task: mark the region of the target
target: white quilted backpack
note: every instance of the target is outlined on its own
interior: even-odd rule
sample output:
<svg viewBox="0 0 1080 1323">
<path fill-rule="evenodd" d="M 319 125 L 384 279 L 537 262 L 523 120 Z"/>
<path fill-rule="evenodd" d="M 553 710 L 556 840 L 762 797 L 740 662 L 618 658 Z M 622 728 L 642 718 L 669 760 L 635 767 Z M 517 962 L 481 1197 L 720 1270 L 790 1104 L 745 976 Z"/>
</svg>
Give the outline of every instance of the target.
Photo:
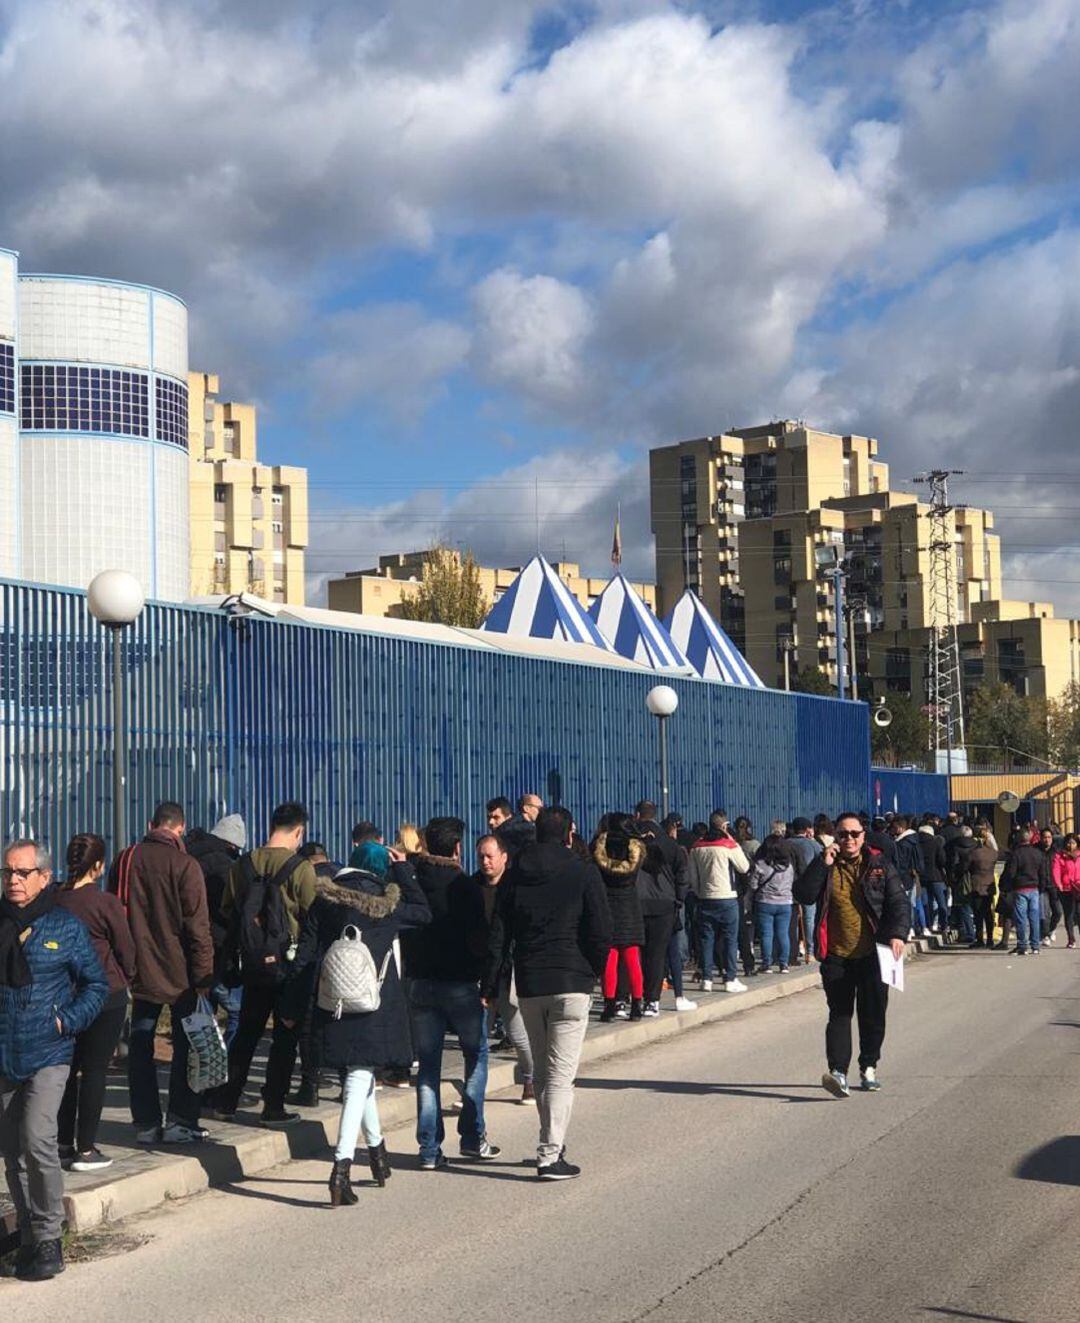
<svg viewBox="0 0 1080 1323">
<path fill-rule="evenodd" d="M 324 959 L 318 986 L 317 1003 L 322 1010 L 333 1012 L 334 1019 L 340 1019 L 343 1014 L 369 1013 L 378 1009 L 381 1001 L 381 989 L 394 951 L 392 946 L 378 971 L 369 949 L 362 940 L 360 929 L 350 924 L 344 928 L 341 937 L 331 944 Z"/>
</svg>

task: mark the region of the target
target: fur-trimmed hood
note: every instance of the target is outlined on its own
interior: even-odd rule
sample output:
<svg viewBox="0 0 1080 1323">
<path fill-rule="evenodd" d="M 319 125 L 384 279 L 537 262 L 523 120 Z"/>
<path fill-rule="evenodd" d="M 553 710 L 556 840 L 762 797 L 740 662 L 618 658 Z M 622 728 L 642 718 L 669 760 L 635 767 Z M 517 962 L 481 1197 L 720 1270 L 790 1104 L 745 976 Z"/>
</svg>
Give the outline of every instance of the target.
<svg viewBox="0 0 1080 1323">
<path fill-rule="evenodd" d="M 384 884 L 372 874 L 358 869 L 344 868 L 337 873 L 334 879 L 317 877 L 316 892 L 318 898 L 356 910 L 369 919 L 376 920 L 384 919 L 392 915 L 400 903 L 401 893 L 399 886 L 393 882 Z M 362 882 L 370 882 L 385 887 L 381 895 L 356 887 L 340 885 L 339 880 L 356 879 Z"/>
<path fill-rule="evenodd" d="M 628 839 L 628 858 L 624 860 L 610 858 L 606 848 L 606 834 L 597 839 L 593 849 L 593 857 L 596 864 L 603 873 L 622 880 L 630 880 L 640 869 L 644 863 L 647 851 L 644 842 L 633 838 Z"/>
</svg>

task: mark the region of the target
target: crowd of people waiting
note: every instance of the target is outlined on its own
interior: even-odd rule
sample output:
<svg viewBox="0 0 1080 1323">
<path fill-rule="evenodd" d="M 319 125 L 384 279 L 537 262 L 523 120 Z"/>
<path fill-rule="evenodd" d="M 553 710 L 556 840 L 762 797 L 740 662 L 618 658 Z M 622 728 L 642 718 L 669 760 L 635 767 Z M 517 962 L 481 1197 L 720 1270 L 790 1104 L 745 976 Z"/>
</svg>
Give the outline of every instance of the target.
<svg viewBox="0 0 1080 1323">
<path fill-rule="evenodd" d="M 835 828 L 827 815 L 774 822 L 759 841 L 748 818 L 718 812 L 688 828 L 676 813 L 659 821 L 652 802 L 603 816 L 591 838 L 580 834 L 567 811 L 526 793 L 515 806 L 500 796 L 487 804 L 489 831 L 475 844 L 475 869 L 470 868 L 462 819 L 436 816 L 422 830 L 403 823 L 391 845 L 371 821 L 355 824 L 347 864 L 307 837 L 308 812 L 297 802 L 275 808 L 265 843 L 250 850 L 243 818 L 229 814 L 208 831 L 187 828 L 183 807 L 168 800 L 157 806 L 143 840 L 107 863 L 103 838 L 81 833 L 67 847 L 63 877 L 54 877 L 48 849 L 28 838 L 3 849 L 0 912 L 0 1143 L 22 1243 L 3 1273 L 41 1281 L 62 1272 L 63 1167 L 82 1173 L 111 1165 L 96 1144 L 109 1068 L 126 1037 L 128 1094 L 138 1144 L 192 1144 L 209 1138 L 203 1119 L 231 1121 L 241 1105 L 259 1041 L 271 1024 L 260 1124 L 287 1127 L 318 1102 L 327 1075 L 340 1090 L 341 1115 L 328 1191 L 334 1207 L 357 1202 L 350 1171 L 362 1132 L 373 1181 L 382 1186 L 391 1175 L 375 1094 L 379 1086 L 415 1087 L 420 1169 L 434 1171 L 447 1165 L 440 1085 L 444 1044 L 452 1033 L 463 1055 L 465 1083 L 457 1127 L 461 1158 L 484 1163 L 500 1153 L 487 1136 L 484 1108 L 491 1034 L 516 1056 L 522 1103 L 539 1108 L 538 1178 L 555 1182 L 580 1174 L 564 1153 L 576 1071 L 598 980 L 601 1022 L 656 1017 L 666 988 L 676 1012 L 696 1010 L 683 984 L 695 976 L 704 992 L 743 993 L 745 978 L 815 962 L 821 950 L 819 906 L 796 901 L 818 892 L 797 880 L 835 856 Z M 1064 918 L 1069 948 L 1075 947 L 1080 891 L 1080 841 L 1055 829 L 1019 828 L 1001 851 L 987 822 L 945 816 L 859 815 L 867 853 L 888 859 L 907 891 L 913 935 L 1004 950 L 1015 927 L 1015 954 L 1037 954 Z M 217 1010 L 228 1051 L 228 1080 L 202 1095 L 191 1088 L 183 1020 L 205 998 Z M 350 1012 L 327 998 L 327 970 L 340 943 L 360 940 L 379 978 L 374 1008 Z M 173 1049 L 164 1109 L 157 1074 L 155 1039 L 167 1012 Z"/>
</svg>

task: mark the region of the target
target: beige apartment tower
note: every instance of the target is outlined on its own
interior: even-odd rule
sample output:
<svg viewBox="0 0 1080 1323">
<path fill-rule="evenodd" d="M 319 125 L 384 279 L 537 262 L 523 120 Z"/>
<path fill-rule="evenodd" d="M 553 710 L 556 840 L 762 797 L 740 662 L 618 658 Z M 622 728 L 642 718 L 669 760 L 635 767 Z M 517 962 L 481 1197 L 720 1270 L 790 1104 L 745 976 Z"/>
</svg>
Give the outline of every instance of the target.
<svg viewBox="0 0 1080 1323">
<path fill-rule="evenodd" d="M 662 447 L 650 452 L 651 501 L 660 609 L 665 612 L 688 585 L 694 589 L 766 683 L 779 687 L 800 669 L 818 669 L 836 683 L 838 627 L 831 574 L 816 563 L 816 550 L 833 544 L 847 563 L 845 641 L 854 636 L 854 672 L 861 680 L 861 697 L 884 688 L 885 658 L 884 631 L 925 636 L 930 622 L 929 508 L 913 494 L 889 491 L 889 467 L 878 459 L 875 438 L 827 433 L 796 422 L 783 421 Z M 991 616 L 1001 593 L 1001 549 L 990 512 L 958 507 L 950 522 L 956 550 L 957 618 L 962 623 Z"/>
<path fill-rule="evenodd" d="M 257 458 L 256 410 L 252 405 L 220 400 L 217 374 L 189 373 L 191 570 L 190 591 L 192 597 L 248 592 L 275 602 L 303 605 L 305 592 L 305 549 L 308 543 L 308 509 L 307 470 L 301 467 L 260 464 Z"/>
</svg>

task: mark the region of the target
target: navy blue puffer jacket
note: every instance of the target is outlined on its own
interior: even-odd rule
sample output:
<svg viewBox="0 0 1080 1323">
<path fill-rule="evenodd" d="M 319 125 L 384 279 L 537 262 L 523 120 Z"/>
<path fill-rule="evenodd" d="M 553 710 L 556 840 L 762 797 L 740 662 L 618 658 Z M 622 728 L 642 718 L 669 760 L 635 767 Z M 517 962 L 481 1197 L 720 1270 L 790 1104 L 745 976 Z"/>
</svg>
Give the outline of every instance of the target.
<svg viewBox="0 0 1080 1323">
<path fill-rule="evenodd" d="M 32 974 L 32 984 L 25 988 L 0 987 L 0 1076 L 15 1082 L 24 1081 L 45 1067 L 69 1063 L 72 1059 L 75 1035 L 88 1027 L 100 1013 L 108 994 L 108 983 L 86 927 L 76 916 L 57 906 L 35 921 L 22 949 Z M 56 1020 L 61 1021 L 63 1032 L 58 1032 Z"/>
</svg>

